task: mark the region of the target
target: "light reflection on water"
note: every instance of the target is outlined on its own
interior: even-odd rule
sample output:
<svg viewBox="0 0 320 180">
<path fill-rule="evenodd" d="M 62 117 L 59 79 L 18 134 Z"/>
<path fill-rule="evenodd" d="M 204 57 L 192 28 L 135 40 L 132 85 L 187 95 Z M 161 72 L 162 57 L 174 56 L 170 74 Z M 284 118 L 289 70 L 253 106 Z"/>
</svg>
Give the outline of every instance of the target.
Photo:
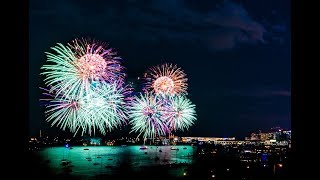
<svg viewBox="0 0 320 180">
<path fill-rule="evenodd" d="M 191 164 L 193 160 L 192 156 L 196 149 L 191 146 L 149 146 L 144 150 L 140 149 L 141 146 L 78 146 L 70 148 L 60 147 L 51 147 L 39 152 L 43 159 L 43 161 L 49 160 L 49 166 L 58 174 L 63 173 L 64 169 L 62 163 L 63 161 L 70 162 L 67 166 L 71 166 L 72 171 L 70 171 L 70 175 L 83 176 L 94 176 L 100 174 L 111 174 L 116 173 L 116 169 L 121 165 L 126 164 L 134 171 L 139 171 L 143 169 L 143 167 L 148 166 L 162 165 L 176 163 L 178 164 L 183 163 Z M 177 176 L 181 176 L 182 167 L 180 168 L 171 168 L 170 173 Z M 171 147 L 179 148 L 179 150 L 171 150 Z"/>
</svg>

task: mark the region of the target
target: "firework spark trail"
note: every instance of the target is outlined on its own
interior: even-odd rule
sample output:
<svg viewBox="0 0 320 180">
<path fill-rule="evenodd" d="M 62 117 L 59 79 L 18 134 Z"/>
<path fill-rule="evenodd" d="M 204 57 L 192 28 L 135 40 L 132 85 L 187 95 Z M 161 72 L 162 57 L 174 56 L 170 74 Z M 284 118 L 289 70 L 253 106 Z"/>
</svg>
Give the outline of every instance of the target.
<svg viewBox="0 0 320 180">
<path fill-rule="evenodd" d="M 180 94 L 186 94 L 187 92 L 187 81 L 186 74 L 181 70 L 182 69 L 177 67 L 177 65 L 170 64 L 166 63 L 168 64 L 157 65 L 159 66 L 152 67 L 149 69 L 147 71 L 144 75 L 145 85 L 144 91 L 145 91 L 157 94 L 167 94 L 171 95 Z"/>
<path fill-rule="evenodd" d="M 95 134 L 97 130 L 103 134 L 116 128 L 126 123 L 128 115 L 124 93 L 128 90 L 124 88 L 120 88 L 118 84 L 98 83 L 94 83 L 83 96 L 55 96 L 51 93 L 50 95 L 51 99 L 43 99 L 46 103 L 47 110 L 45 112 L 47 116 L 46 121 L 51 122 L 51 126 L 59 126 L 63 130 L 69 128 L 75 135 L 79 129 L 82 129 L 82 135 L 86 132 L 91 135 L 92 133 Z M 48 94 L 46 91 L 44 94 Z"/>
<path fill-rule="evenodd" d="M 157 99 L 158 97 L 148 93 L 145 94 L 141 94 L 133 99 L 130 108 L 129 106 L 130 112 L 129 116 L 131 119 L 130 124 L 133 126 L 131 132 L 139 132 L 138 137 L 142 134 L 143 134 L 143 138 L 149 138 L 153 139 L 158 136 L 164 136 L 171 131 L 169 129 L 165 122 L 161 119 L 161 112 L 159 111 L 161 106 L 161 102 Z"/>
<path fill-rule="evenodd" d="M 123 72 L 124 68 L 120 63 L 121 59 L 113 49 L 109 48 L 103 43 L 87 39 L 76 39 L 66 45 L 59 43 L 54 47 L 50 48 L 54 51 L 52 53 L 46 52 L 47 56 L 47 63 L 40 68 L 45 72 L 40 74 L 45 75 L 45 84 L 50 88 L 40 88 L 44 91 L 42 95 L 46 98 L 40 98 L 40 103 L 45 103 L 46 109 L 46 120 L 52 122 L 52 126 L 56 125 L 63 129 L 69 128 L 71 132 L 76 133 L 82 128 L 82 134 L 87 131 L 90 135 L 98 131 L 104 134 L 109 131 L 126 123 L 128 115 L 127 108 L 127 104 L 130 104 L 132 88 L 124 83 L 125 73 Z"/>
<path fill-rule="evenodd" d="M 52 121 L 52 126 L 56 125 L 63 129 L 69 128 L 71 132 L 77 133 L 82 128 L 82 134 L 87 131 L 90 135 L 98 131 L 104 134 L 109 131 L 126 123 L 129 115 L 130 119 L 130 124 L 133 125 L 131 132 L 139 132 L 139 137 L 142 133 L 144 138 L 154 138 L 158 136 L 165 136 L 172 131 L 188 129 L 196 120 L 195 107 L 187 97 L 187 81 L 186 74 L 179 68 L 175 65 L 169 64 L 164 64 L 150 68 L 144 76 L 145 82 L 144 95 L 131 97 L 133 87 L 124 84 L 125 73 L 120 63 L 121 58 L 116 56 L 116 54 L 110 47 L 108 50 L 104 44 L 85 39 L 80 40 L 76 40 L 66 46 L 59 43 L 51 49 L 56 53 L 47 53 L 47 64 L 41 67 L 45 71 L 41 74 L 46 76 L 44 80 L 49 89 L 44 89 L 43 95 L 47 97 L 39 100 L 46 103 L 46 109 L 47 121 Z"/>
<path fill-rule="evenodd" d="M 134 125 L 131 132 L 139 132 L 138 137 L 142 134 L 144 138 L 154 138 L 157 136 L 165 136 L 169 134 L 173 131 L 188 129 L 193 124 L 196 119 L 195 105 L 186 97 L 187 93 L 187 81 L 186 74 L 179 68 L 175 65 L 171 64 L 164 64 L 152 67 L 144 74 L 145 87 L 143 89 L 145 94 L 135 98 L 131 107 L 129 116 L 130 124 Z"/>
<path fill-rule="evenodd" d="M 121 57 L 116 56 L 116 53 L 110 47 L 108 50 L 104 44 L 84 39 L 80 40 L 76 39 L 74 41 L 66 46 L 60 43 L 56 46 L 51 48 L 55 53 L 51 53 L 47 52 L 47 64 L 40 68 L 45 71 L 41 74 L 46 76 L 44 80 L 47 86 L 51 85 L 52 87 L 49 91 L 56 91 L 57 95 L 63 93 L 64 96 L 80 96 L 87 91 L 90 85 L 94 81 L 98 81 L 112 83 L 119 81 L 124 81 L 125 74 L 123 72 L 123 68 L 120 64 Z"/>
<path fill-rule="evenodd" d="M 180 95 L 176 95 L 178 96 L 174 96 L 168 97 L 168 104 L 163 106 L 162 115 L 163 120 L 165 121 L 172 131 L 180 130 L 184 131 L 184 130 L 189 128 L 193 124 L 196 119 L 196 115 L 195 106 L 189 99 L 184 96 Z"/>
</svg>

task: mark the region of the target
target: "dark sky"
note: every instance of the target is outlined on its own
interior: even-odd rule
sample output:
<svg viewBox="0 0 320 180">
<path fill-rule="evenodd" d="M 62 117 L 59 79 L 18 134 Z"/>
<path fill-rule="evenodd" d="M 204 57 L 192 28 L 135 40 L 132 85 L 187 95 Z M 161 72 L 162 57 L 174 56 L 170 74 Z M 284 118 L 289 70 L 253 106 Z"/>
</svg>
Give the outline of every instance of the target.
<svg viewBox="0 0 320 180">
<path fill-rule="evenodd" d="M 45 52 L 58 43 L 66 44 L 75 38 L 89 37 L 106 42 L 123 58 L 129 80 L 142 75 L 147 68 L 165 62 L 175 63 L 182 68 L 187 75 L 188 81 L 188 96 L 196 106 L 198 120 L 190 130 L 182 135 L 195 136 L 230 136 L 243 137 L 252 131 L 260 129 L 265 130 L 275 126 L 290 128 L 291 124 L 291 58 L 290 53 L 291 35 L 290 0 L 261 0 L 257 1 L 247 0 L 240 1 L 204 0 L 200 1 L 194 0 L 130 0 L 124 1 L 112 0 L 104 1 L 56 0 L 30 0 L 29 19 L 29 48 L 30 135 L 38 134 L 40 127 L 50 132 L 50 124 L 44 121 L 44 112 L 39 103 L 40 91 L 38 87 L 42 84 L 43 78 L 40 74 L 40 68 L 46 61 Z"/>
</svg>

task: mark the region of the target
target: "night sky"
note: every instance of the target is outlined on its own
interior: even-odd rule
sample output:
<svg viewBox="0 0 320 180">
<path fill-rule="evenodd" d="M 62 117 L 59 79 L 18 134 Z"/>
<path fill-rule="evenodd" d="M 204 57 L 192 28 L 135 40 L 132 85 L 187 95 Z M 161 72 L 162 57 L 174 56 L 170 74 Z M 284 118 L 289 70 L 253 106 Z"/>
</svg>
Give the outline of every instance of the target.
<svg viewBox="0 0 320 180">
<path fill-rule="evenodd" d="M 123 59 L 123 64 L 128 75 L 128 81 L 134 81 L 145 72 L 148 67 L 167 62 L 174 63 L 181 67 L 187 75 L 188 81 L 188 96 L 196 106 L 198 120 L 188 131 L 181 134 L 187 136 L 233 136 L 241 138 L 256 130 L 266 130 L 276 126 L 291 128 L 291 58 L 290 53 L 291 35 L 290 0 L 264 0 L 254 1 L 246 0 L 240 1 L 204 0 L 200 1 L 194 0 L 131 0 L 123 1 L 113 0 L 103 1 L 57 0 L 53 1 L 45 0 L 29 0 L 29 6 L 29 119 L 30 135 L 37 135 L 40 128 L 48 133 L 53 131 L 57 133 L 62 132 L 57 128 L 50 128 L 50 124 L 44 120 L 44 108 L 40 107 L 39 99 L 41 94 L 39 88 L 43 83 L 44 76 L 40 76 L 40 67 L 45 64 L 46 60 L 45 52 L 58 43 L 66 44 L 75 38 L 90 37 L 108 43 L 110 47 L 114 48 Z"/>
</svg>

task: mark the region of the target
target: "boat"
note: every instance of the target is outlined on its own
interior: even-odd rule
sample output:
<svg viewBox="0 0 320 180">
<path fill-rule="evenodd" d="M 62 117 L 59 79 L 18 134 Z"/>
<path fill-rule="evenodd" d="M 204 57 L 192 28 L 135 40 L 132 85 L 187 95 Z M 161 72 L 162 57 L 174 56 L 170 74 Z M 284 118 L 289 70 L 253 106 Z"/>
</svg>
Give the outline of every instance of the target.
<svg viewBox="0 0 320 180">
<path fill-rule="evenodd" d="M 142 146 L 139 148 L 143 150 L 149 148 L 146 146 Z"/>
<path fill-rule="evenodd" d="M 162 152 L 161 148 L 159 151 L 160 152 Z"/>
<path fill-rule="evenodd" d="M 108 160 L 114 160 L 112 158 L 108 158 Z"/>
<path fill-rule="evenodd" d="M 83 149 L 86 150 L 90 150 L 87 148 Z"/>
<path fill-rule="evenodd" d="M 173 147 L 171 147 L 171 150 L 179 150 L 179 148 Z"/>
<path fill-rule="evenodd" d="M 183 149 L 187 149 L 185 146 Z"/>
<path fill-rule="evenodd" d="M 61 164 L 59 165 L 65 166 L 69 164 L 69 162 L 65 161 L 61 161 Z"/>
<path fill-rule="evenodd" d="M 147 154 L 147 152 L 146 152 L 143 154 Z"/>
</svg>

